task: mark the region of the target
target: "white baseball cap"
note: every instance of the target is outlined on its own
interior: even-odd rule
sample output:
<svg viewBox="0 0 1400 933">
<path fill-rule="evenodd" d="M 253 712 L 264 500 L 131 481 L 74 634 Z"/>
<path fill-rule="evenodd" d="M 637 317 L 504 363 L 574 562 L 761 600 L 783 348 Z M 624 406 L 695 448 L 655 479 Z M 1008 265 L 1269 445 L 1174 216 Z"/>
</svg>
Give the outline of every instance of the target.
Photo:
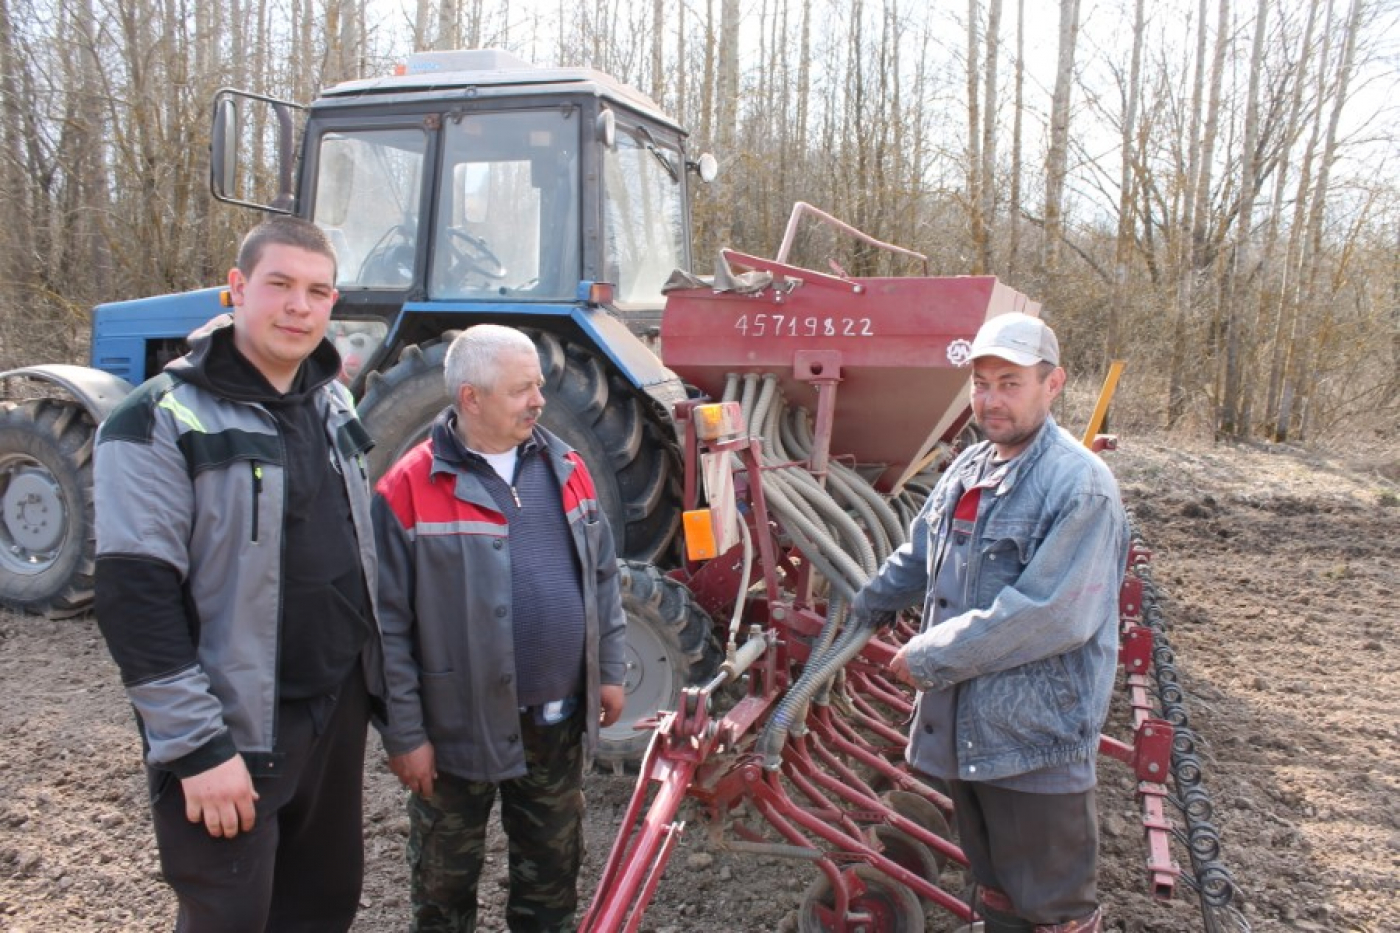
<svg viewBox="0 0 1400 933">
<path fill-rule="evenodd" d="M 991 356 L 1001 358 L 1020 366 L 1028 366 L 1043 362 L 1059 365 L 1060 357 L 1057 339 L 1052 329 L 1042 320 L 1020 312 L 1012 312 L 993 317 L 982 325 L 972 343 L 970 359 Z"/>
</svg>

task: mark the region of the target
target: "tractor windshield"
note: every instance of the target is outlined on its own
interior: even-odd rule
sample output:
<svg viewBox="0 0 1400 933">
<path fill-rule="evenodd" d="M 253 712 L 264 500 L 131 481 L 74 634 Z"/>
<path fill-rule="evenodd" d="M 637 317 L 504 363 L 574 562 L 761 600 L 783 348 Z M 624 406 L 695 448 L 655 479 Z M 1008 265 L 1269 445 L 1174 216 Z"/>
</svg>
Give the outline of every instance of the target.
<svg viewBox="0 0 1400 933">
<path fill-rule="evenodd" d="M 337 252 L 338 264 L 337 284 L 341 289 L 349 287 L 404 289 L 413 279 L 423 169 L 428 136 L 418 126 L 326 133 L 321 139 L 312 219 L 325 229 Z"/>
<path fill-rule="evenodd" d="M 616 303 L 622 308 L 661 307 L 664 303 L 661 288 L 674 269 L 684 267 L 686 238 L 682 180 L 686 166 L 680 150 L 659 144 L 644 126 L 629 129 L 619 126 L 615 147 L 605 150 L 604 169 L 605 277 L 616 286 Z"/>
<path fill-rule="evenodd" d="M 445 117 L 433 254 L 428 278 L 431 298 L 476 298 L 494 295 L 530 299 L 572 299 L 581 276 L 578 170 L 579 133 L 577 112 L 566 107 L 546 110 L 458 113 Z"/>
</svg>

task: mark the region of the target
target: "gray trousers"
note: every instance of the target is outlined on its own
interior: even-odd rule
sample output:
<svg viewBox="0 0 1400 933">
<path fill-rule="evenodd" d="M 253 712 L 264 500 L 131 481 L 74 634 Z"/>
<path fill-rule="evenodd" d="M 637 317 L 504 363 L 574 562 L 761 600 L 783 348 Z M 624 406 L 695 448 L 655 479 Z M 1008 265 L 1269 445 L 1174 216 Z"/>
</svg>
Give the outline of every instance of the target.
<svg viewBox="0 0 1400 933">
<path fill-rule="evenodd" d="M 948 781 L 960 844 L 969 862 L 974 881 L 981 887 L 1003 892 L 1014 907 L 1014 915 L 1032 924 L 1052 924 L 1089 917 L 1097 908 L 1098 821 L 1095 789 L 1069 794 L 1044 794 L 1007 790 L 978 782 Z"/>
</svg>

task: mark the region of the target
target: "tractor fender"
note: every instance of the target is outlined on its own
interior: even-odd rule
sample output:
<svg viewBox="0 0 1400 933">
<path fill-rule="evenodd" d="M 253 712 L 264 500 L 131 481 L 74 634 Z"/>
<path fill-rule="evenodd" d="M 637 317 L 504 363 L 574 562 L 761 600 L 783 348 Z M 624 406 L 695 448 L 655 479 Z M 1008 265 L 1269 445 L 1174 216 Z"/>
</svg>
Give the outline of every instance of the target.
<svg viewBox="0 0 1400 933">
<path fill-rule="evenodd" d="M 82 403 L 95 423 L 99 424 L 135 388 L 124 379 L 99 369 L 70 364 L 41 364 L 0 372 L 0 380 L 12 378 L 26 378 L 58 386 Z"/>
</svg>

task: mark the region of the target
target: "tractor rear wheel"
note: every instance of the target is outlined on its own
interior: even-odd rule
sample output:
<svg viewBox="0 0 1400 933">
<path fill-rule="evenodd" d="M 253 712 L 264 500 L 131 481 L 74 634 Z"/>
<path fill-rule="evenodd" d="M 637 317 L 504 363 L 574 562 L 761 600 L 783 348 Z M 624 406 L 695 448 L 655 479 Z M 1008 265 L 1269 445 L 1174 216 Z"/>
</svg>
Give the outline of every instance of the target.
<svg viewBox="0 0 1400 933">
<path fill-rule="evenodd" d="M 95 537 L 92 480 L 92 458 L 95 424 L 85 408 L 74 400 L 0 401 L 0 604 L 55 617 L 72 616 L 87 610 L 92 602 L 95 564 Z"/>
<path fill-rule="evenodd" d="M 618 722 L 601 730 L 596 757 L 600 764 L 620 765 L 639 761 L 647 749 L 652 730 L 636 728 L 663 710 L 677 710 L 683 687 L 706 681 L 715 674 L 722 656 L 709 617 L 682 583 L 662 575 L 656 566 L 636 561 L 621 561 L 619 568 L 621 598 L 627 618 L 626 657 L 626 705 Z"/>
<path fill-rule="evenodd" d="M 590 468 L 601 506 L 613 529 L 619 556 L 642 561 L 663 561 L 670 555 L 680 519 L 679 470 L 677 446 L 658 424 L 646 416 L 642 399 L 591 350 L 570 344 L 552 334 L 528 331 L 539 351 L 547 401 L 540 423 L 578 451 Z M 448 339 L 436 343 L 406 348 L 396 365 L 372 379 L 359 406 L 360 417 L 377 446 L 369 454 L 371 477 L 375 480 L 406 452 L 426 437 L 433 420 L 450 403 L 442 377 Z"/>
</svg>

